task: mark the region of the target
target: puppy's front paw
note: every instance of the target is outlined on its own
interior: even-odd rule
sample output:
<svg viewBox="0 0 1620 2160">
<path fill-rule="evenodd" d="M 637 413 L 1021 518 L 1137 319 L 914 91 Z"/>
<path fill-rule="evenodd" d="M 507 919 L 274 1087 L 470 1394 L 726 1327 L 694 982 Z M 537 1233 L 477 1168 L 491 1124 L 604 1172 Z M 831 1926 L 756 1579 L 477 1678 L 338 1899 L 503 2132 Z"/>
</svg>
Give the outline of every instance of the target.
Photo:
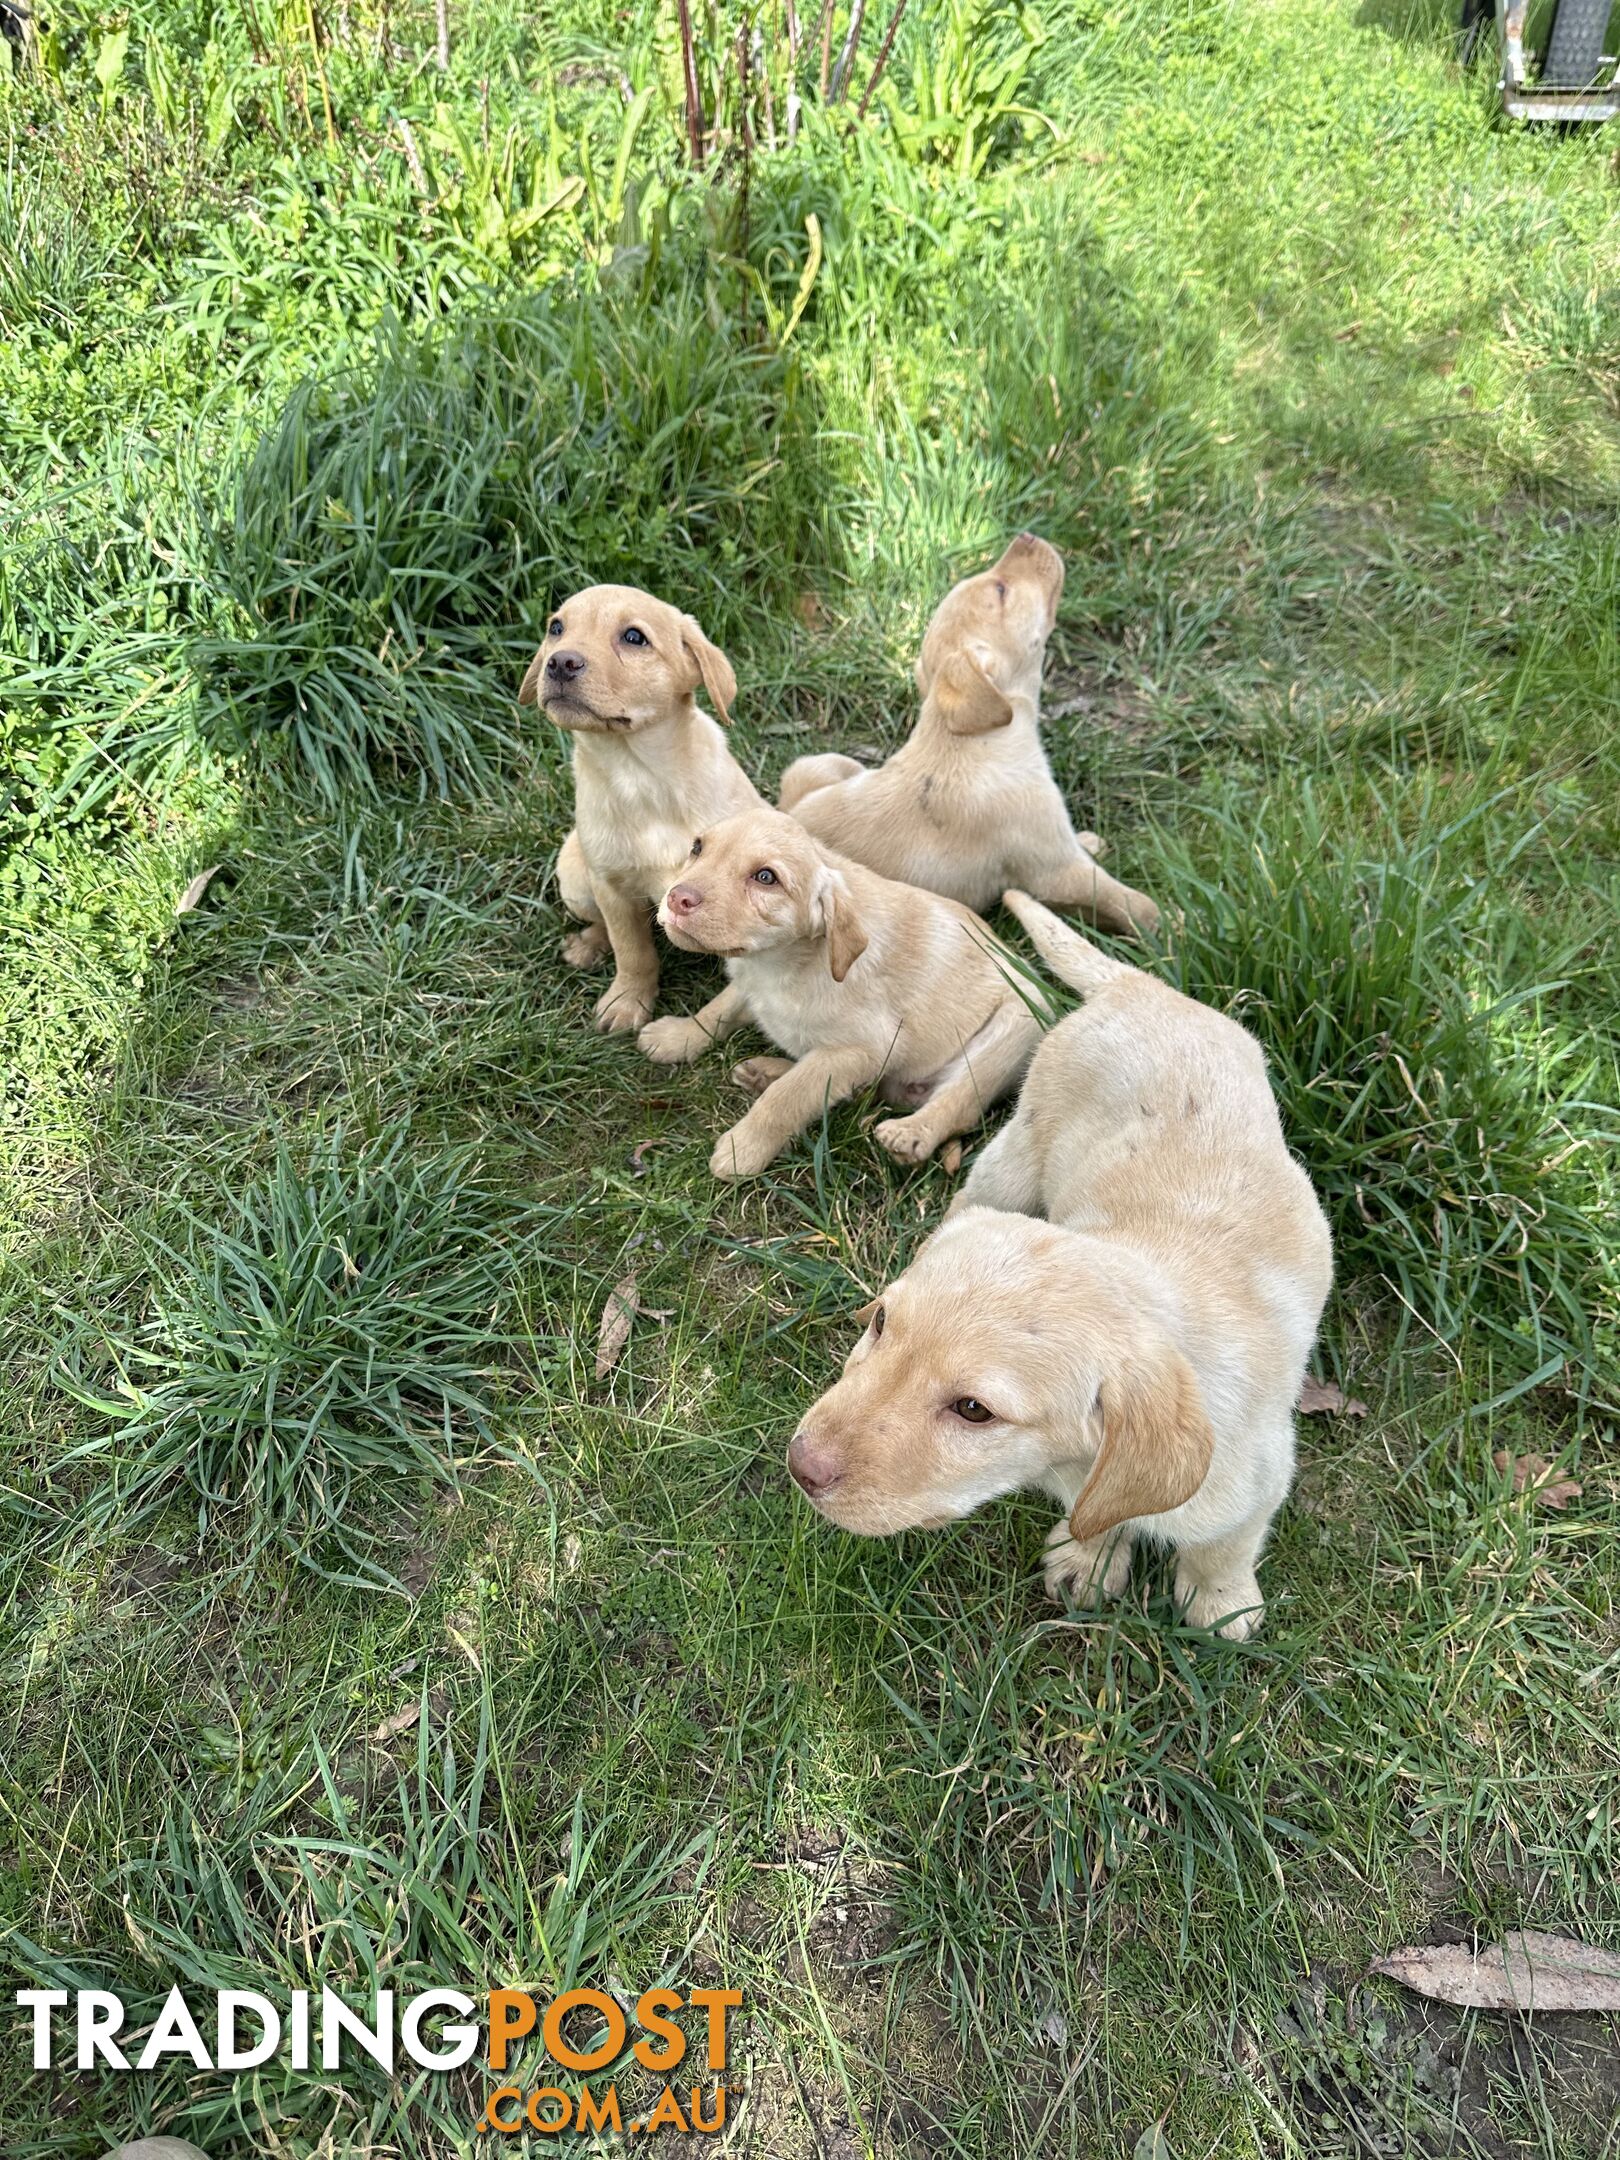
<svg viewBox="0 0 1620 2160">
<path fill-rule="evenodd" d="M 653 1062 L 665 1065 L 679 1065 L 696 1061 L 710 1045 L 711 1038 L 695 1020 L 678 1016 L 667 1016 L 648 1022 L 638 1033 L 638 1047 Z"/>
<path fill-rule="evenodd" d="M 1186 1624 L 1217 1633 L 1231 1641 L 1247 1641 L 1257 1632 L 1263 1615 L 1263 1601 L 1257 1579 L 1251 1574 L 1225 1582 L 1206 1583 L 1191 1576 L 1184 1570 L 1178 1570 L 1175 1585 L 1175 1602 Z"/>
<path fill-rule="evenodd" d="M 721 1136 L 710 1158 L 710 1171 L 717 1179 L 732 1180 L 759 1174 L 774 1160 L 779 1150 L 777 1146 L 748 1129 L 745 1121 Z"/>
<path fill-rule="evenodd" d="M 560 954 L 566 964 L 579 969 L 593 969 L 603 964 L 611 950 L 605 929 L 601 925 L 592 923 L 567 936 L 560 947 Z"/>
<path fill-rule="evenodd" d="M 916 1117 L 883 1120 L 874 1128 L 873 1136 L 877 1143 L 899 1160 L 910 1163 L 924 1162 L 934 1151 L 937 1144 L 936 1136 Z"/>
<path fill-rule="evenodd" d="M 1106 1597 L 1119 1597 L 1128 1585 L 1131 1566 L 1131 1539 L 1118 1533 L 1081 1543 L 1070 1536 L 1067 1519 L 1062 1519 L 1047 1533 L 1044 1577 L 1047 1594 L 1056 1603 L 1096 1604 Z"/>
<path fill-rule="evenodd" d="M 638 1032 L 652 1016 L 656 997 L 655 987 L 635 983 L 617 976 L 595 1006 L 595 1024 L 600 1031 L 610 1033 Z"/>
</svg>

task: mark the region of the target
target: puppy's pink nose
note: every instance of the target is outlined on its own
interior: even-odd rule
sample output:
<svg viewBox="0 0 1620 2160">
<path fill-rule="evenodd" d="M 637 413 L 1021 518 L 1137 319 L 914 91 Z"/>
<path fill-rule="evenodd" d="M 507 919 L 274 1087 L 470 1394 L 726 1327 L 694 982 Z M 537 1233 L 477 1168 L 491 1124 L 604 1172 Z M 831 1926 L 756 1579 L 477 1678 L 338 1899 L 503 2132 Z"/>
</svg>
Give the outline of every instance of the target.
<svg viewBox="0 0 1620 2160">
<path fill-rule="evenodd" d="M 794 1435 L 788 1450 L 788 1466 L 791 1476 L 811 1500 L 819 1498 L 840 1481 L 842 1468 L 834 1452 L 824 1444 L 815 1443 L 803 1430 Z"/>
<path fill-rule="evenodd" d="M 666 896 L 665 905 L 671 915 L 681 917 L 689 916 L 703 904 L 703 895 L 690 885 L 678 884 L 670 889 Z"/>
</svg>

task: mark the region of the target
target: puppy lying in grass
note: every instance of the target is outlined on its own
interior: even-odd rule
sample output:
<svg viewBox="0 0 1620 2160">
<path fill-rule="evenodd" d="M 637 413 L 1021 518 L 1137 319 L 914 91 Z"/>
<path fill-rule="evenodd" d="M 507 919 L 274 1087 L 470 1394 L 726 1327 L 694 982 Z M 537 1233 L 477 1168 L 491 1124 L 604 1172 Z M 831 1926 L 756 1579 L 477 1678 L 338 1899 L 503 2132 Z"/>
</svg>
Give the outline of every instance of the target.
<svg viewBox="0 0 1620 2160">
<path fill-rule="evenodd" d="M 656 1063 L 685 1064 L 750 1021 L 788 1055 L 749 1059 L 733 1077 L 759 1097 L 750 1110 L 716 1145 L 709 1167 L 720 1178 L 759 1173 L 827 1107 L 872 1084 L 910 1113 L 878 1124 L 878 1143 L 902 1161 L 921 1162 L 950 1135 L 966 1130 L 1023 1074 L 1039 1038 L 1039 1022 L 998 961 L 999 948 L 984 922 L 958 903 L 883 878 L 826 851 L 791 818 L 763 806 L 716 824 L 691 843 L 689 861 L 664 896 L 657 919 L 678 948 L 724 956 L 728 987 L 695 1017 L 657 1019 L 642 1029 L 639 1044 Z"/>
<path fill-rule="evenodd" d="M 779 804 L 829 846 L 889 877 L 933 890 L 982 911 L 1012 884 L 1057 906 L 1079 909 L 1105 930 L 1124 933 L 1156 928 L 1160 913 L 1153 901 L 1102 872 L 1075 831 L 1039 739 L 1039 697 L 1042 666 L 1064 580 L 1063 559 L 1052 546 L 1027 532 L 1015 539 L 992 568 L 955 586 L 928 625 L 916 671 L 923 704 L 911 738 L 875 771 L 837 753 L 802 758 L 787 767 Z"/>
<path fill-rule="evenodd" d="M 659 968 L 650 915 L 685 860 L 693 832 L 760 801 L 757 791 L 727 749 L 721 728 L 693 702 L 700 685 L 728 724 L 736 686 L 733 668 L 690 616 L 638 589 L 606 585 L 577 592 L 556 611 L 519 691 L 520 704 L 535 705 L 572 736 L 577 821 L 559 853 L 558 878 L 564 906 L 587 927 L 564 942 L 563 957 L 578 967 L 593 967 L 611 950 L 615 977 L 595 1008 L 598 1028 L 615 1033 L 639 1029 L 655 1008 Z"/>
<path fill-rule="evenodd" d="M 843 1376 L 808 1412 L 789 1448 L 790 1473 L 828 1520 L 866 1535 L 943 1524 L 1018 1486 L 1046 1489 L 1067 1511 L 1047 1539 L 1046 1586 L 1091 1600 L 1123 1590 L 1138 1535 L 1177 1548 L 1176 1596 L 1191 1623 L 1243 1639 L 1261 1617 L 1256 1565 L 1270 1522 L 1293 1480 L 1293 1410 L 1332 1273 L 1329 1231 L 1307 1176 L 1288 1152 L 1259 1046 L 1236 1023 L 1097 951 L 1025 894 L 1005 896 L 1049 966 L 1088 1000 L 1042 1040 L 1013 1117 L 977 1160 L 947 1219 L 873 1309 Z"/>
</svg>

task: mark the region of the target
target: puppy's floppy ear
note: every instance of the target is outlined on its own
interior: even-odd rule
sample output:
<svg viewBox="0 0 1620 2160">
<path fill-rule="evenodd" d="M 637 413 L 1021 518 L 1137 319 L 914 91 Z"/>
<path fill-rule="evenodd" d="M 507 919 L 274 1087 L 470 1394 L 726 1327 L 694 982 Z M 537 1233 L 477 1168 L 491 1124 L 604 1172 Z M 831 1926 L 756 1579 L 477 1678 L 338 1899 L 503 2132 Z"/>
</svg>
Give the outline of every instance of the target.
<svg viewBox="0 0 1620 2160">
<path fill-rule="evenodd" d="M 689 615 L 681 615 L 681 645 L 695 669 L 694 688 L 699 681 L 716 708 L 720 719 L 728 726 L 731 721 L 730 708 L 738 690 L 732 665 L 723 653 L 707 638 L 694 618 Z"/>
<path fill-rule="evenodd" d="M 1070 1534 L 1077 1542 L 1087 1542 L 1127 1521 L 1162 1514 L 1187 1501 L 1198 1491 L 1208 1472 L 1214 1444 L 1213 1432 L 1194 1371 L 1185 1357 L 1165 1342 L 1134 1355 L 1105 1379 L 1099 1396 L 1104 1439 L 1092 1471 L 1068 1518 Z"/>
<path fill-rule="evenodd" d="M 1014 708 L 969 652 L 964 651 L 953 654 L 940 670 L 934 687 L 940 710 L 949 732 L 961 735 L 985 733 L 1011 723 Z"/>
<path fill-rule="evenodd" d="M 537 705 L 538 685 L 544 664 L 545 654 L 543 646 L 535 654 L 522 680 L 517 696 L 519 706 L 533 706 Z"/>
<path fill-rule="evenodd" d="M 812 920 L 814 929 L 824 932 L 827 940 L 829 969 L 834 980 L 841 983 L 855 962 L 865 950 L 869 941 L 842 876 L 838 872 L 824 867 L 818 871 L 812 891 Z"/>
</svg>

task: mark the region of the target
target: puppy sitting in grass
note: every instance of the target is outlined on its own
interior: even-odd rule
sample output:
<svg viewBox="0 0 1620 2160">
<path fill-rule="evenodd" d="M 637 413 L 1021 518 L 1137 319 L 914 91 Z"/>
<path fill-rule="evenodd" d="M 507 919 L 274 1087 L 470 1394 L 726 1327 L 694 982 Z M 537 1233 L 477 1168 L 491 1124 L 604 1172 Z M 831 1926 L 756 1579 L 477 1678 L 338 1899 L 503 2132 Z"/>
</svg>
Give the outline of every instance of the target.
<svg viewBox="0 0 1620 2160">
<path fill-rule="evenodd" d="M 916 671 L 923 707 L 910 739 L 875 771 L 837 753 L 800 758 L 787 768 L 779 803 L 828 846 L 892 878 L 928 888 L 982 911 L 1011 884 L 1057 906 L 1077 909 L 1106 930 L 1122 933 L 1155 929 L 1160 913 L 1154 902 L 1104 873 L 1076 833 L 1039 738 L 1039 696 L 1043 662 L 1064 580 L 1063 558 L 1047 542 L 1027 533 L 1016 538 L 992 568 L 955 586 L 928 625 Z"/>
<path fill-rule="evenodd" d="M 750 1021 L 788 1055 L 748 1059 L 733 1076 L 759 1099 L 713 1151 L 710 1169 L 722 1179 L 757 1174 L 827 1107 L 872 1084 L 910 1113 L 878 1124 L 876 1141 L 901 1161 L 921 1162 L 949 1136 L 971 1128 L 1025 1070 L 1040 1035 L 1027 987 L 1020 996 L 988 926 L 961 904 L 888 880 L 826 851 L 792 819 L 763 806 L 712 826 L 691 843 L 686 867 L 664 895 L 657 919 L 678 948 L 724 956 L 730 980 L 725 991 L 694 1017 L 655 1020 L 641 1030 L 640 1045 L 656 1063 L 685 1064 Z"/>
<path fill-rule="evenodd" d="M 1261 1617 L 1256 1564 L 1271 1521 L 1293 1480 L 1293 1409 L 1332 1274 L 1329 1231 L 1307 1176 L 1289 1154 L 1259 1047 L 1238 1024 L 1099 952 L 1024 894 L 1005 896 L 1050 967 L 1089 999 L 1042 1040 L 1013 1117 L 977 1160 L 946 1221 L 874 1307 L 842 1378 L 807 1413 L 788 1450 L 791 1475 L 828 1520 L 866 1535 L 943 1524 L 1016 1487 L 1041 1487 L 1066 1510 L 1047 1540 L 1046 1585 L 1091 1601 L 1124 1589 L 1137 1536 L 1177 1548 L 1176 1597 L 1191 1623 L 1243 1639 Z"/>
<path fill-rule="evenodd" d="M 580 591 L 557 609 L 519 691 L 520 704 L 535 705 L 572 736 L 577 820 L 559 855 L 558 878 L 564 906 L 587 927 L 564 942 L 563 957 L 578 967 L 593 967 L 611 951 L 615 976 L 596 1006 L 596 1026 L 612 1033 L 641 1027 L 655 1008 L 659 968 L 650 915 L 680 868 L 694 832 L 761 800 L 726 746 L 721 728 L 694 703 L 701 685 L 727 724 L 736 688 L 733 668 L 690 616 L 638 589 L 606 585 Z"/>
</svg>

